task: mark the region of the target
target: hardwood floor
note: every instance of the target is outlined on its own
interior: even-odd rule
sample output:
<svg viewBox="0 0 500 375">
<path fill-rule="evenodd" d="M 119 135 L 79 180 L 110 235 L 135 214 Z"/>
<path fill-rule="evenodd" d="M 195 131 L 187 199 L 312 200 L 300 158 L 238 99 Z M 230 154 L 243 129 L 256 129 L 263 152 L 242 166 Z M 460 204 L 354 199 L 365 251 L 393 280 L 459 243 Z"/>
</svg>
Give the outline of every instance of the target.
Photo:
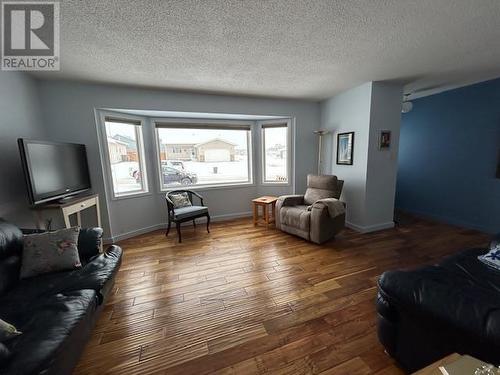
<svg viewBox="0 0 500 375">
<path fill-rule="evenodd" d="M 253 226 L 251 218 L 214 223 L 208 235 L 202 226 L 183 230 L 183 244 L 176 244 L 174 232 L 166 239 L 162 230 L 123 241 L 124 256 L 113 294 L 109 299 L 74 374 L 359 374 L 402 374 L 377 341 L 375 305 L 376 280 L 384 270 L 411 267 L 432 262 L 468 246 L 487 244 L 488 236 L 473 231 L 417 220 L 408 220 L 400 227 L 371 234 L 360 234 L 345 229 L 335 241 L 319 246 L 273 229 Z"/>
</svg>

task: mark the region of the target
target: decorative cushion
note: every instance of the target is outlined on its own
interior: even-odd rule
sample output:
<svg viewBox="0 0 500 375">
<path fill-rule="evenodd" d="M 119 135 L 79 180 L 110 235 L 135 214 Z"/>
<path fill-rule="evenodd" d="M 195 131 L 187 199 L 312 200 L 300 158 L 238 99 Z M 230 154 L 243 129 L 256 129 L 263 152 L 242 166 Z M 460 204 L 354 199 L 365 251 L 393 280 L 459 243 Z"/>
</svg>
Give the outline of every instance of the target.
<svg viewBox="0 0 500 375">
<path fill-rule="evenodd" d="M 12 338 L 21 334 L 16 328 L 16 327 L 9 323 L 4 321 L 5 320 L 0 319 L 0 343 L 8 340 Z"/>
<path fill-rule="evenodd" d="M 500 243 L 493 248 L 486 254 L 478 256 L 478 259 L 485 264 L 496 269 L 500 271 Z"/>
<path fill-rule="evenodd" d="M 208 208 L 204 206 L 187 206 L 189 207 L 184 207 L 175 209 L 174 212 L 174 219 L 178 220 L 191 217 L 198 215 L 203 214 L 208 212 Z"/>
<path fill-rule="evenodd" d="M 187 193 L 183 192 L 184 193 L 181 193 L 169 195 L 169 197 L 172 201 L 174 205 L 174 208 L 180 208 L 185 207 L 192 206 L 192 204 Z"/>
<path fill-rule="evenodd" d="M 46 273 L 65 270 L 70 270 L 80 268 L 81 264 L 77 246 L 80 228 L 78 227 L 73 227 L 52 232 L 48 232 L 39 234 L 33 234 L 24 236 L 24 241 L 21 270 L 20 276 L 22 279 Z"/>
</svg>

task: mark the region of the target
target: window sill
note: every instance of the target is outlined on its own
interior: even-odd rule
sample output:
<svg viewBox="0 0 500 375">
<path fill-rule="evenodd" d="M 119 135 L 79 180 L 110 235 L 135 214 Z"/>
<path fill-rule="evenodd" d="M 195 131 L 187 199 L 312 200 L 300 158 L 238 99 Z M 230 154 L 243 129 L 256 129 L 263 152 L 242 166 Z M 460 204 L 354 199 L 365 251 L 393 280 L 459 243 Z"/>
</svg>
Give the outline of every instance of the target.
<svg viewBox="0 0 500 375">
<path fill-rule="evenodd" d="M 262 181 L 261 186 L 290 186 L 293 185 L 289 182 L 263 182 Z"/>
<path fill-rule="evenodd" d="M 152 193 L 148 191 L 146 192 L 140 191 L 142 192 L 133 192 L 117 196 L 113 194 L 112 199 L 114 201 L 128 199 L 142 197 L 152 195 Z"/>
<path fill-rule="evenodd" d="M 161 189 L 159 193 L 162 194 L 174 190 L 184 190 L 182 189 L 189 190 L 197 191 L 214 190 L 220 190 L 233 189 L 253 187 L 256 186 L 254 183 L 233 183 L 235 184 L 207 185 L 181 185 L 165 189 Z"/>
</svg>

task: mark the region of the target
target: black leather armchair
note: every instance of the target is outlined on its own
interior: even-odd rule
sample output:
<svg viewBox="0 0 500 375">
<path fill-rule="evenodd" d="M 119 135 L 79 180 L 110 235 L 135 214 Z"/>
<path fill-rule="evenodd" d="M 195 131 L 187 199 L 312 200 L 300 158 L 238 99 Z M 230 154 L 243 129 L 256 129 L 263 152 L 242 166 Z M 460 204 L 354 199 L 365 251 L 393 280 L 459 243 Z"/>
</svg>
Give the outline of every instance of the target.
<svg viewBox="0 0 500 375">
<path fill-rule="evenodd" d="M 378 335 L 387 352 L 408 372 L 413 372 L 453 352 L 468 354 L 495 365 L 500 365 L 500 271 L 483 264 L 476 258 L 490 250 L 486 248 L 476 248 L 466 250 L 445 259 L 437 265 L 424 267 L 411 271 L 391 271 L 383 273 L 378 283 L 379 290 L 377 302 L 378 322 Z M 500 236 L 496 236 L 490 246 L 495 246 L 500 240 Z"/>
</svg>

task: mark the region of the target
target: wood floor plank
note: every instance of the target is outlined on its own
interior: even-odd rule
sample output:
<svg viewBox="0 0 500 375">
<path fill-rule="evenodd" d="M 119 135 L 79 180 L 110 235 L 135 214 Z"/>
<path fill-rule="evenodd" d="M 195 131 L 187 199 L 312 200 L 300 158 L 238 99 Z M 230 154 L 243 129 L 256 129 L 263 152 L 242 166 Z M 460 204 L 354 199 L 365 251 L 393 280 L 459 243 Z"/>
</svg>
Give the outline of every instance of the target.
<svg viewBox="0 0 500 375">
<path fill-rule="evenodd" d="M 346 229 L 334 240 L 320 246 L 278 231 L 254 226 L 251 220 L 247 218 L 214 223 L 209 234 L 199 228 L 185 227 L 182 244 L 176 243 L 175 236 L 165 237 L 163 231 L 150 232 L 121 242 L 124 253 L 123 262 L 114 287 L 74 373 L 79 374 L 164 374 L 172 375 L 235 374 L 402 374 L 391 358 L 385 354 L 377 338 L 375 302 L 377 279 L 385 270 L 399 268 L 405 269 L 432 263 L 463 248 L 485 245 L 489 237 L 481 233 L 413 218 L 394 228 L 374 233 L 362 234 Z"/>
</svg>

